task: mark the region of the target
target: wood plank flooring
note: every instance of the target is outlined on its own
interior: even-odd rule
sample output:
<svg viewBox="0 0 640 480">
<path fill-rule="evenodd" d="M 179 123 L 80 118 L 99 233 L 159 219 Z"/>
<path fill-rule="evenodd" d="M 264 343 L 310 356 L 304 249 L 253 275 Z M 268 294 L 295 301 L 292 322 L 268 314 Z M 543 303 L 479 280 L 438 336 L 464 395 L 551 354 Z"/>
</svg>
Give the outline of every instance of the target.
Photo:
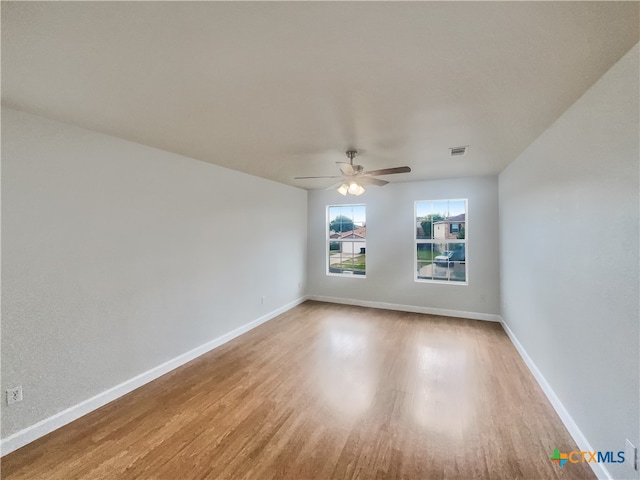
<svg viewBox="0 0 640 480">
<path fill-rule="evenodd" d="M 495 323 L 312 302 L 308 302 L 141 388 L 1 459 L 1 479 L 119 479 L 296 479 L 596 479 L 586 464 L 567 464 L 561 469 L 547 459 L 556 447 L 565 452 L 578 449 L 499 325 Z"/>
</svg>

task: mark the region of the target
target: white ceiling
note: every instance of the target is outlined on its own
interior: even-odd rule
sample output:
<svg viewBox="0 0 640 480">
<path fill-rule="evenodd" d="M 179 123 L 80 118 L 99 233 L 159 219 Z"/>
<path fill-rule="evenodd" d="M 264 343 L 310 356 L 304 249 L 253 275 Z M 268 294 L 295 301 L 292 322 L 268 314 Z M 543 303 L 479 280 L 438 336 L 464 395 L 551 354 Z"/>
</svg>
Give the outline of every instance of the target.
<svg viewBox="0 0 640 480">
<path fill-rule="evenodd" d="M 2 104 L 302 188 L 323 188 L 332 180 L 296 181 L 293 176 L 337 174 L 336 161 L 342 161 L 349 146 L 364 151 L 358 160 L 367 170 L 409 164 L 413 173 L 384 177 L 391 181 L 414 181 L 438 178 L 497 174 L 539 135 L 639 39 L 639 2 L 199 2 L 2 2 Z M 448 158 L 448 146 L 471 145 L 465 157 Z"/>
</svg>

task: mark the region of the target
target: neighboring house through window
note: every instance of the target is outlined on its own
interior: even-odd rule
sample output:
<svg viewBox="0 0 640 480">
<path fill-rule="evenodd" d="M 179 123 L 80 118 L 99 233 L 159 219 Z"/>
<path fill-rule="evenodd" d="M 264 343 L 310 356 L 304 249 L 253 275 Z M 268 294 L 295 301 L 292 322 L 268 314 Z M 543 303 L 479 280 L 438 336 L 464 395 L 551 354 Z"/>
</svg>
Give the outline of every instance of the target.
<svg viewBox="0 0 640 480">
<path fill-rule="evenodd" d="M 467 199 L 459 199 L 455 200 L 416 201 L 414 215 L 416 224 L 415 247 L 415 280 L 421 282 L 467 284 Z"/>
<path fill-rule="evenodd" d="M 366 205 L 340 205 L 327 207 L 327 275 L 354 275 L 362 277 L 366 274 Z"/>
<path fill-rule="evenodd" d="M 452 239 L 465 238 L 460 236 L 460 233 L 464 231 L 466 213 L 461 213 L 461 214 L 446 217 L 441 220 L 438 220 L 433 223 L 433 238 L 438 239 Z M 435 215 L 438 216 L 437 212 Z"/>
</svg>

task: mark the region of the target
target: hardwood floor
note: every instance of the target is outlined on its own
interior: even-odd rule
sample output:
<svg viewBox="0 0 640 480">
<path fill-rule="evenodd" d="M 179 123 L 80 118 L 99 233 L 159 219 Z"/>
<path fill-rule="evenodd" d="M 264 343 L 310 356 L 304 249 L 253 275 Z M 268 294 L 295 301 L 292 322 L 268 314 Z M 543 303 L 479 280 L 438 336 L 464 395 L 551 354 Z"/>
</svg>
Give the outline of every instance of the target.
<svg viewBox="0 0 640 480">
<path fill-rule="evenodd" d="M 498 323 L 485 322 L 312 302 L 306 302 L 273 320 L 149 384 L 1 459 L 2 480 L 32 479 L 357 479 L 596 479 L 586 464 L 566 464 L 562 469 L 548 460 L 554 449 L 566 452 L 578 449 Z"/>
</svg>

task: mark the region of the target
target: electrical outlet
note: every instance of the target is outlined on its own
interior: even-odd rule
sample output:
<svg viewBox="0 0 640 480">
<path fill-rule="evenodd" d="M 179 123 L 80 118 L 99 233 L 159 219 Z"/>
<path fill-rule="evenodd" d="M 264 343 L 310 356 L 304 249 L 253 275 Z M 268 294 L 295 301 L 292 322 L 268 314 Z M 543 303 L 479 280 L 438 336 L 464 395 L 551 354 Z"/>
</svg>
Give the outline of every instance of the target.
<svg viewBox="0 0 640 480">
<path fill-rule="evenodd" d="M 7 400 L 7 405 L 10 405 L 23 400 L 22 386 L 18 386 L 11 389 L 6 390 Z"/>
<path fill-rule="evenodd" d="M 262 296 L 261 299 L 261 304 L 265 304 L 266 298 L 266 296 Z"/>
<path fill-rule="evenodd" d="M 633 445 L 629 439 L 625 439 L 625 461 L 629 462 L 629 464 L 635 471 L 639 470 L 638 448 Z"/>
</svg>

